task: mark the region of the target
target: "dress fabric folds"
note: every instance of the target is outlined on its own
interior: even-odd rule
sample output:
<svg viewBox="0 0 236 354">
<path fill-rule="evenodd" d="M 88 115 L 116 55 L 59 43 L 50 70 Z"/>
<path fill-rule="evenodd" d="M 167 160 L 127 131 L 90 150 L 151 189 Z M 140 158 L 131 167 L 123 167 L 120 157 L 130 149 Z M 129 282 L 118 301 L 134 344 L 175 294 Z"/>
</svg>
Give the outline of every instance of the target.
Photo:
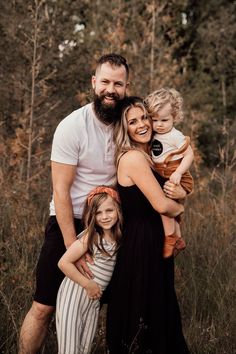
<svg viewBox="0 0 236 354">
<path fill-rule="evenodd" d="M 107 315 L 107 340 L 110 354 L 124 354 L 128 353 L 143 354 L 185 354 L 189 353 L 182 331 L 181 319 L 174 287 L 174 261 L 173 257 L 164 260 L 162 255 L 164 232 L 160 215 L 154 210 L 149 202 L 136 185 L 125 187 L 118 184 L 124 218 L 124 229 L 122 245 L 118 252 L 116 264 L 110 285 L 110 297 Z M 163 179 L 155 173 L 155 176 L 162 186 Z"/>
</svg>

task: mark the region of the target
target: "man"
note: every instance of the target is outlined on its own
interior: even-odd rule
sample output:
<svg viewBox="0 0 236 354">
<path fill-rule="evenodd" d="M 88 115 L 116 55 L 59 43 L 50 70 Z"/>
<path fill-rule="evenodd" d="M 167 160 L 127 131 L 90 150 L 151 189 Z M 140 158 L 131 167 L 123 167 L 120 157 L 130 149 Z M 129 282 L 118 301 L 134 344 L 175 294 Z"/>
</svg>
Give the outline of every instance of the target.
<svg viewBox="0 0 236 354">
<path fill-rule="evenodd" d="M 99 185 L 112 185 L 115 181 L 114 148 L 112 135 L 113 131 L 113 122 L 119 118 L 119 104 L 125 96 L 128 85 L 129 68 L 125 58 L 116 54 L 109 54 L 101 57 L 98 62 L 95 74 L 92 78 L 92 85 L 94 92 L 94 102 L 87 105 L 73 112 L 59 124 L 54 135 L 51 158 L 53 190 L 53 198 L 50 204 L 50 217 L 45 232 L 45 239 L 37 266 L 36 279 L 36 290 L 32 306 L 26 316 L 20 332 L 20 354 L 33 354 L 38 352 L 45 338 L 48 326 L 55 308 L 57 291 L 64 276 L 57 267 L 58 261 L 67 248 L 76 240 L 76 235 L 82 230 L 81 219 L 84 202 L 90 190 Z"/>
</svg>

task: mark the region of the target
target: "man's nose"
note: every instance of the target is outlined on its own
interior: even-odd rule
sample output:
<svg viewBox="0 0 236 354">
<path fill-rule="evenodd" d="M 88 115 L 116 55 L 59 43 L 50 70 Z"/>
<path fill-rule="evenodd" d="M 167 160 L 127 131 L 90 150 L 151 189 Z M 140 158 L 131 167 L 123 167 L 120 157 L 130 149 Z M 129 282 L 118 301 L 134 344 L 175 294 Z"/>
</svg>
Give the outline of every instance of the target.
<svg viewBox="0 0 236 354">
<path fill-rule="evenodd" d="M 114 83 L 109 83 L 109 86 L 108 84 L 107 89 L 108 93 L 114 93 L 115 92 L 115 88 Z"/>
</svg>

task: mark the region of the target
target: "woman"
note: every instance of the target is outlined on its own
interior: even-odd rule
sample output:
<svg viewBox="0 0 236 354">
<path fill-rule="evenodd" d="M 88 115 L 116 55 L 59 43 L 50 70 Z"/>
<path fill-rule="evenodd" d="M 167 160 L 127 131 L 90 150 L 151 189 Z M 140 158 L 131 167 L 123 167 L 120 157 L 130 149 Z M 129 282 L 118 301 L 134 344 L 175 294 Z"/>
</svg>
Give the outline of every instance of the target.
<svg viewBox="0 0 236 354">
<path fill-rule="evenodd" d="M 124 219 L 123 243 L 119 250 L 116 264 L 111 283 L 111 290 L 107 316 L 107 339 L 110 354 L 134 353 L 177 354 L 189 354 L 182 332 L 180 315 L 174 287 L 174 262 L 173 257 L 163 259 L 163 248 L 164 234 L 160 214 L 164 214 L 171 217 L 175 217 L 183 212 L 183 206 L 165 196 L 161 187 L 165 181 L 154 172 L 149 154 L 149 145 L 152 135 L 151 122 L 147 116 L 141 99 L 136 97 L 128 97 L 123 110 L 122 118 L 115 130 L 116 152 L 118 189 L 120 196 Z"/>
</svg>

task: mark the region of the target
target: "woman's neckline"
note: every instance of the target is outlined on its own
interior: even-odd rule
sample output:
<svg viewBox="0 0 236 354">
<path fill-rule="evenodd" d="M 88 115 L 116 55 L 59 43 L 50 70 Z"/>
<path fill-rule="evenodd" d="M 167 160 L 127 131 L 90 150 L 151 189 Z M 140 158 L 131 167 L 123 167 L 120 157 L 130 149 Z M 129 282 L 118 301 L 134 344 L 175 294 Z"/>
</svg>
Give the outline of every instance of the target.
<svg viewBox="0 0 236 354">
<path fill-rule="evenodd" d="M 117 180 L 117 184 L 122 187 L 125 188 L 133 187 L 137 185 L 136 184 L 128 185 L 127 186 L 120 184 Z"/>
</svg>

